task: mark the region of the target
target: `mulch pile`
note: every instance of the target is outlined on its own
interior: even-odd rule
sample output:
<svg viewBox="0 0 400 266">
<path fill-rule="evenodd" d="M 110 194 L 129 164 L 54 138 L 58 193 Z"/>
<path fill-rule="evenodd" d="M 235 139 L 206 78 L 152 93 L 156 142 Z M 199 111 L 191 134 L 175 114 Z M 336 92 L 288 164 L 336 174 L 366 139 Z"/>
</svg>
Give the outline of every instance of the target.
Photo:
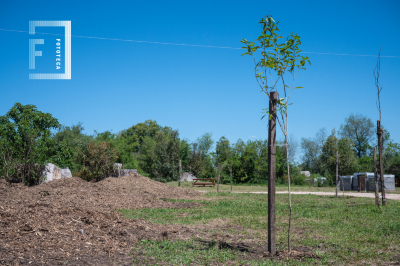
<svg viewBox="0 0 400 266">
<path fill-rule="evenodd" d="M 194 233 L 190 228 L 178 225 L 156 225 L 142 219 L 130 220 L 123 217 L 116 209 L 165 208 L 188 208 L 200 205 L 194 202 L 170 202 L 165 199 L 200 199 L 201 193 L 188 189 L 172 187 L 137 174 L 133 174 L 120 178 L 108 178 L 96 183 L 87 182 L 77 177 L 51 181 L 47 183 L 32 187 L 27 187 L 21 184 L 9 184 L 0 179 L 0 265 L 112 265 L 115 261 L 119 265 L 132 265 L 132 257 L 129 253 L 132 247 L 142 239 L 160 240 L 164 238 L 175 239 L 186 239 L 192 237 Z"/>
<path fill-rule="evenodd" d="M 150 179 L 136 173 L 120 178 L 109 177 L 97 183 L 87 182 L 77 177 L 56 180 L 30 188 L 21 184 L 9 184 L 0 178 L 0 265 L 132 265 L 133 256 L 142 261 L 143 251 L 131 249 L 142 240 L 185 240 L 194 238 L 207 247 L 218 243 L 218 248 L 233 250 L 242 254 L 243 259 L 258 259 L 267 258 L 275 260 L 294 258 L 302 261 L 303 258 L 317 258 L 310 249 L 294 248 L 291 254 L 281 250 L 275 257 L 265 252 L 266 244 L 252 241 L 255 236 L 227 234 L 223 232 L 233 229 L 240 231 L 245 229 L 229 225 L 225 227 L 211 224 L 207 227 L 153 224 L 143 219 L 132 220 L 124 218 L 117 209 L 165 208 L 188 208 L 200 206 L 200 202 L 171 202 L 166 199 L 198 199 L 205 200 L 202 193 L 188 189 L 173 187 Z M 145 258 L 142 264 L 157 263 L 156 259 Z M 214 227 L 220 229 L 221 233 L 211 233 Z"/>
</svg>

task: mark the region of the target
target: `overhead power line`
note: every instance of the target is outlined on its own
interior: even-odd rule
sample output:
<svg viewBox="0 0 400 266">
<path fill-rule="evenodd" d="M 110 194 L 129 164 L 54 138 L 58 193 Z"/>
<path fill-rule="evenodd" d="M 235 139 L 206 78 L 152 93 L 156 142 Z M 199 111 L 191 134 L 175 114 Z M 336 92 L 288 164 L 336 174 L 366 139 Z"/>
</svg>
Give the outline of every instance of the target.
<svg viewBox="0 0 400 266">
<path fill-rule="evenodd" d="M 71 35 L 71 37 L 85 38 L 92 39 L 106 40 L 119 41 L 129 42 L 142 43 L 159 44 L 166 45 L 185 46 L 196 47 L 209 48 L 230 49 L 237 50 L 241 50 L 244 48 L 230 47 L 223 46 L 201 45 L 193 44 L 173 43 L 165 42 L 145 41 L 139 40 L 121 39 L 111 38 L 99 37 L 85 36 Z M 376 57 L 376 55 L 372 55 L 350 54 L 329 53 L 313 52 L 309 52 L 303 51 L 300 53 L 314 54 L 327 55 L 348 56 L 371 57 Z M 6 29 L 0 29 L 2 31 L 16 32 L 23 33 L 30 33 L 27 31 L 14 30 Z M 35 32 L 35 34 L 54 35 L 60 36 L 64 36 L 64 34 L 47 33 L 39 32 Z M 400 56 L 382 56 L 380 57 L 395 58 L 400 58 Z"/>
<path fill-rule="evenodd" d="M 188 46 L 201 47 L 210 48 L 231 49 L 241 49 L 243 48 L 225 47 L 218 46 L 200 45 L 192 44 L 172 43 L 163 42 L 145 41 L 137 40 L 121 39 L 109 38 L 97 37 L 85 36 L 71 35 L 71 37 L 87 38 L 91 39 L 110 40 L 117 41 L 134 42 L 141 43 L 162 44 L 167 45 Z M 35 34 L 40 34 L 53 35 L 64 36 L 64 34 L 45 33 L 35 32 Z M 7 31 L 15 32 L 30 33 L 27 31 L 10 30 L 6 29 L 0 29 L 0 30 Z"/>
</svg>

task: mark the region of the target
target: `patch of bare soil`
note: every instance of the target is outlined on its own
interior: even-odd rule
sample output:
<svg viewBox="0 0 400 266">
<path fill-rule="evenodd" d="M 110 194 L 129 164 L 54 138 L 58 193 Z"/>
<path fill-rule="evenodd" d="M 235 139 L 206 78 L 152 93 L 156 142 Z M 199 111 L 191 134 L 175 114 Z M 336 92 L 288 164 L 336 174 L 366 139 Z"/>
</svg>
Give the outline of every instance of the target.
<svg viewBox="0 0 400 266">
<path fill-rule="evenodd" d="M 390 265 L 400 265 L 400 253 L 397 255 L 393 256 L 393 263 Z"/>
<path fill-rule="evenodd" d="M 242 259 L 251 260 L 258 260 L 267 258 L 275 260 L 282 260 L 293 259 L 297 260 L 302 261 L 307 258 L 319 259 L 320 257 L 315 254 L 311 248 L 302 246 L 297 246 L 293 247 L 290 253 L 286 250 L 280 250 L 278 244 L 276 255 L 271 255 L 267 250 L 267 243 L 260 244 L 254 243 L 244 242 L 240 241 L 235 243 L 230 243 L 220 240 L 216 241 L 212 240 L 213 241 L 197 240 L 204 245 L 204 249 L 209 248 L 215 245 L 220 249 L 226 249 L 233 250 L 239 253 L 243 253 L 242 255 Z"/>
<path fill-rule="evenodd" d="M 132 265 L 132 258 L 129 254 L 132 246 L 142 239 L 160 240 L 164 238 L 175 239 L 186 239 L 192 237 L 194 232 L 181 226 L 169 225 L 156 225 L 141 219 L 131 220 L 124 218 L 116 209 L 163 208 L 188 208 L 200 205 L 195 202 L 169 202 L 164 199 L 200 199 L 201 193 L 187 189 L 173 187 L 157 182 L 136 174 L 120 178 L 108 178 L 97 183 L 92 183 L 76 178 L 72 178 L 57 180 L 34 187 L 27 187 L 21 184 L 9 184 L 0 179 L 0 265 L 112 265 L 116 263 L 120 265 Z"/>
<path fill-rule="evenodd" d="M 262 260 L 269 259 L 279 261 L 290 259 L 296 259 L 294 260 L 304 261 L 304 259 L 310 258 L 319 259 L 320 257 L 315 254 L 316 248 L 312 247 L 298 246 L 293 247 L 289 254 L 285 243 L 280 243 L 276 245 L 276 255 L 271 255 L 267 250 L 268 246 L 266 240 L 262 240 L 253 235 L 245 234 L 226 234 L 226 232 L 233 229 L 238 232 L 247 230 L 240 226 L 230 225 L 226 225 L 224 226 L 214 226 L 213 229 L 220 230 L 219 232 L 211 234 L 201 234 L 206 238 L 197 241 L 203 244 L 205 249 L 215 245 L 220 249 L 229 249 L 234 251 L 241 256 L 241 259 L 250 260 Z M 299 235 L 303 234 L 303 230 L 296 230 L 296 228 L 292 228 L 292 238 L 295 238 Z"/>
</svg>

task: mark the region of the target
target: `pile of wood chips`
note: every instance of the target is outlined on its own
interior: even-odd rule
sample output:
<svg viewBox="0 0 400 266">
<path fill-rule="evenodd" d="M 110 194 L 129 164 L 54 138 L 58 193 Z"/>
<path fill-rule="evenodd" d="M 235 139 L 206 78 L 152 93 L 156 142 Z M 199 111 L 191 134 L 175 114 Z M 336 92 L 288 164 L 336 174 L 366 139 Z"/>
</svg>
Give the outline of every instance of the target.
<svg viewBox="0 0 400 266">
<path fill-rule="evenodd" d="M 129 255 L 133 246 L 143 239 L 160 240 L 164 238 L 175 239 L 187 239 L 192 237 L 194 233 L 188 227 L 177 225 L 156 225 L 142 219 L 131 220 L 125 218 L 115 209 L 165 208 L 188 208 L 200 205 L 199 203 L 177 202 L 166 201 L 166 199 L 200 199 L 201 193 L 188 189 L 173 187 L 150 179 L 135 173 L 121 178 L 108 178 L 96 183 L 88 182 L 76 177 L 56 180 L 33 187 L 27 187 L 21 184 L 9 184 L 0 179 L 0 265 L 113 265 L 115 261 L 119 265 L 132 265 L 132 255 Z"/>
</svg>

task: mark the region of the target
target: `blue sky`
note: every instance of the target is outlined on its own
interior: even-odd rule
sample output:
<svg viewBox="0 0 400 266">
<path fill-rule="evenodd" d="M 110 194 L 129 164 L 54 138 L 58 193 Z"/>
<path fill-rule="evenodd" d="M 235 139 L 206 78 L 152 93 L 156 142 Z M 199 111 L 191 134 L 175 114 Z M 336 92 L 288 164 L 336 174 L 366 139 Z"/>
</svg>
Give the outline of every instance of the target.
<svg viewBox="0 0 400 266">
<path fill-rule="evenodd" d="M 303 51 L 308 52 L 312 65 L 296 77 L 296 84 L 305 88 L 294 92 L 289 112 L 289 132 L 299 140 L 303 137 L 313 137 L 320 128 L 337 129 L 350 113 L 360 113 L 369 117 L 376 123 L 378 117 L 373 72 L 380 47 L 384 56 L 381 60 L 382 110 L 382 122 L 396 142 L 400 142 L 400 127 L 398 116 L 398 102 L 400 98 L 400 1 L 252 1 L 251 4 L 243 1 L 0 1 L 0 29 L 29 31 L 29 20 L 71 20 L 72 35 L 117 39 L 239 48 L 241 39 L 254 40 L 260 33 L 259 20 L 269 12 L 279 24 L 282 36 L 286 36 L 293 31 L 301 36 Z M 267 106 L 267 97 L 261 93 L 253 74 L 253 63 L 250 57 L 242 56 L 243 50 L 236 49 L 198 47 L 72 37 L 72 80 L 29 80 L 28 55 L 28 40 L 33 37 L 27 33 L 0 30 L 0 115 L 5 114 L 15 102 L 36 105 L 40 111 L 51 113 L 65 126 L 82 122 L 87 132 L 111 130 L 115 133 L 147 119 L 155 120 L 161 125 L 178 129 L 182 137 L 193 141 L 206 132 L 212 132 L 215 140 L 225 135 L 230 141 L 267 138 L 267 120 L 261 121 L 261 110 Z M 34 37 L 46 39 L 41 49 L 44 55 L 36 60 L 38 67 L 48 66 L 46 56 L 53 54 L 56 35 L 38 35 Z M 60 29 L 38 28 L 37 32 L 60 33 Z"/>
</svg>

